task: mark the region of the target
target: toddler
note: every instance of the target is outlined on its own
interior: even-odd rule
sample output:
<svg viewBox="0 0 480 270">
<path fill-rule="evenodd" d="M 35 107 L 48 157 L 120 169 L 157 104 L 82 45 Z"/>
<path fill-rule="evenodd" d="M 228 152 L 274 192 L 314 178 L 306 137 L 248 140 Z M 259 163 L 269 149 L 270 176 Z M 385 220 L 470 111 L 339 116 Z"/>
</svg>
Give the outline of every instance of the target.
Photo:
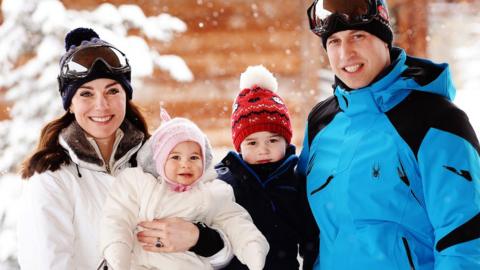
<svg viewBox="0 0 480 270">
<path fill-rule="evenodd" d="M 252 217 L 254 223 L 267 239 L 270 245 L 270 250 L 267 257 L 264 269 L 278 270 L 289 269 L 299 269 L 298 252 L 303 258 L 303 269 L 312 269 L 314 263 L 318 254 L 318 229 L 312 215 L 306 198 L 305 183 L 300 181 L 294 171 L 299 158 L 295 154 L 295 148 L 291 143 L 292 131 L 288 109 L 276 91 L 278 84 L 274 76 L 263 66 L 254 66 L 247 69 L 240 77 L 240 92 L 235 100 L 231 119 L 233 144 L 236 151 L 231 151 L 216 167 L 219 177 L 233 187 L 236 202 L 245 207 Z M 238 256 L 224 269 L 248 269 Z"/>
</svg>

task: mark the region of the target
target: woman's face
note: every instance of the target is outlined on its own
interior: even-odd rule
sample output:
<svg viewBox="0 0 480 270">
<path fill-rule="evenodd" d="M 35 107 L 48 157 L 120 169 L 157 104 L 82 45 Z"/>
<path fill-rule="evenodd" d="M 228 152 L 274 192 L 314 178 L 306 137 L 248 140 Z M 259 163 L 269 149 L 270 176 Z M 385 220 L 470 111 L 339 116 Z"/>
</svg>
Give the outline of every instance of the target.
<svg viewBox="0 0 480 270">
<path fill-rule="evenodd" d="M 79 87 L 72 99 L 70 110 L 75 116 L 75 119 L 85 132 L 96 140 L 112 140 L 115 136 L 115 131 L 119 128 L 125 117 L 126 111 L 126 93 L 122 86 L 116 80 L 102 78 L 90 81 Z"/>
</svg>

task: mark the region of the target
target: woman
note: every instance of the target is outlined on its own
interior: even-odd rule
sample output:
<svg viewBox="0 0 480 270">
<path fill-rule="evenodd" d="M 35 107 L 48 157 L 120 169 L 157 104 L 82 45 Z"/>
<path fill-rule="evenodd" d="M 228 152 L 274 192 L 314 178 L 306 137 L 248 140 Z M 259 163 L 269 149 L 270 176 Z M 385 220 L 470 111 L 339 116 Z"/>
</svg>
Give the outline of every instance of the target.
<svg viewBox="0 0 480 270">
<path fill-rule="evenodd" d="M 64 108 L 67 112 L 61 117 L 47 124 L 42 131 L 38 147 L 31 157 L 24 162 L 22 177 L 28 180 L 25 185 L 18 228 L 19 263 L 23 269 L 97 269 L 103 260 L 97 246 L 98 226 L 104 201 L 115 176 L 125 168 L 136 166 L 136 153 L 149 135 L 144 117 L 132 102 L 132 88 L 130 84 L 130 67 L 124 54 L 110 44 L 104 41 L 91 29 L 78 28 L 68 33 L 65 39 L 67 51 L 60 61 L 59 87 Z M 152 252 L 174 252 L 190 250 L 202 256 L 211 256 L 216 260 L 225 260 L 229 252 L 219 233 L 200 224 L 193 224 L 177 218 L 144 222 L 141 226 L 146 229 L 136 238 L 145 245 L 145 249 Z M 162 245 L 157 245 L 160 238 Z"/>
</svg>

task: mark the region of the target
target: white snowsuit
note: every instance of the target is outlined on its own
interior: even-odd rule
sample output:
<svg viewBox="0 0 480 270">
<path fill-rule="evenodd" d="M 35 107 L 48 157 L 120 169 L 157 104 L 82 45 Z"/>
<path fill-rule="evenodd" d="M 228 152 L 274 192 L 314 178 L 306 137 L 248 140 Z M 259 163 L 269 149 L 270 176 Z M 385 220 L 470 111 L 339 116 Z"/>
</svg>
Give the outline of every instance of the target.
<svg viewBox="0 0 480 270">
<path fill-rule="evenodd" d="M 168 183 L 147 173 L 138 167 L 124 170 L 118 177 L 113 185 L 104 207 L 104 213 L 101 223 L 101 242 L 100 246 L 105 257 L 114 270 L 147 269 L 173 270 L 178 269 L 213 269 L 210 261 L 191 252 L 171 253 L 154 253 L 144 251 L 136 238 L 136 234 L 141 228 L 136 225 L 141 221 L 169 217 L 180 217 L 193 222 L 202 222 L 210 227 L 219 229 L 226 234 L 236 256 L 252 270 L 262 270 L 269 247 L 265 238 L 253 223 L 250 216 L 246 210 L 235 202 L 232 188 L 224 182 L 216 179 L 216 174 L 211 168 L 190 190 L 183 192 L 172 191 Z"/>
</svg>

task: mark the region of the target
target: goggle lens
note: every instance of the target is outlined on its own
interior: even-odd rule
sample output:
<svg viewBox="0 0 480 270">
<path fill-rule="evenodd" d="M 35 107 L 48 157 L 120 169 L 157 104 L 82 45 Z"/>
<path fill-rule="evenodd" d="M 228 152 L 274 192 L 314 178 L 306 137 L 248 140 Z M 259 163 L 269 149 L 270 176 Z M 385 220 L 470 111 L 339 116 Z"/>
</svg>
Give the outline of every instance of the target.
<svg viewBox="0 0 480 270">
<path fill-rule="evenodd" d="M 63 64 L 61 72 L 61 76 L 68 77 L 79 77 L 86 76 L 95 63 L 100 60 L 101 61 L 114 72 L 130 71 L 130 67 L 127 59 L 122 52 L 111 46 L 103 45 L 101 46 L 95 46 L 83 48 L 73 53 Z"/>
<path fill-rule="evenodd" d="M 377 14 L 375 6 L 376 1 L 360 0 L 315 0 L 313 4 L 309 8 L 307 12 L 311 29 L 315 34 L 320 35 L 327 31 L 332 15 L 335 14 L 346 23 L 350 25 L 356 25 L 370 22 Z"/>
</svg>

